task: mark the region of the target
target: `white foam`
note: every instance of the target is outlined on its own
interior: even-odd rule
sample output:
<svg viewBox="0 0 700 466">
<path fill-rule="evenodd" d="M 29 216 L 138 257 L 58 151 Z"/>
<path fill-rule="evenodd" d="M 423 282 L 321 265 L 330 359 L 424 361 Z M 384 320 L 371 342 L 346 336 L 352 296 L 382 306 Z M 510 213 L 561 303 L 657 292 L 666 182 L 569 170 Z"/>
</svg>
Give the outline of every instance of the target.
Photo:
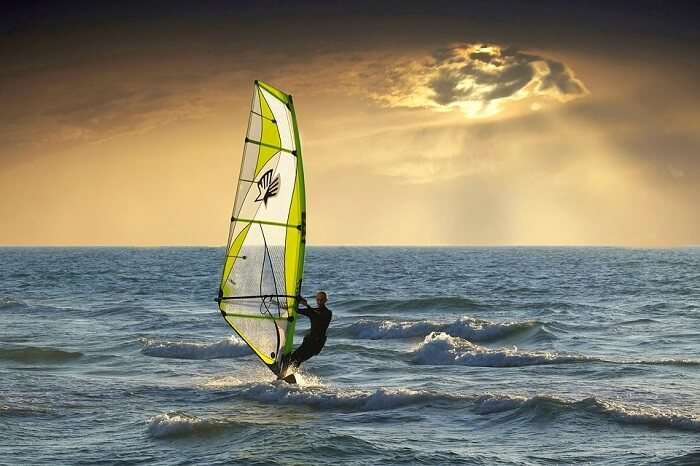
<svg viewBox="0 0 700 466">
<path fill-rule="evenodd" d="M 512 367 L 534 365 L 571 363 L 595 360 L 582 356 L 570 356 L 547 352 L 531 352 L 519 351 L 516 347 L 510 348 L 490 349 L 472 343 L 464 339 L 452 336 L 442 332 L 429 334 L 413 353 L 413 361 L 418 364 L 433 365 L 459 365 L 485 367 Z"/>
<path fill-rule="evenodd" d="M 508 395 L 495 395 L 487 394 L 477 398 L 475 404 L 475 412 L 482 415 L 502 412 L 511 410 L 519 407 L 529 399 L 525 397 Z"/>
<path fill-rule="evenodd" d="M 210 421 L 180 412 L 173 413 L 167 413 L 158 415 L 149 419 L 148 424 L 148 431 L 151 436 L 159 438 L 184 435 L 218 429 L 224 426 L 220 421 Z"/>
<path fill-rule="evenodd" d="M 349 334 L 355 338 L 364 339 L 392 339 L 424 337 L 434 332 L 441 332 L 473 341 L 487 341 L 502 338 L 516 332 L 530 329 L 540 324 L 536 321 L 496 323 L 468 317 L 464 317 L 452 322 L 420 321 L 398 321 L 386 320 L 382 321 L 370 320 L 361 320 L 347 327 Z"/>
<path fill-rule="evenodd" d="M 303 388 L 304 387 L 326 387 L 321 378 L 312 374 L 306 372 L 302 369 L 298 369 L 295 373 L 295 378 L 298 386 Z"/>
<path fill-rule="evenodd" d="M 253 384 L 242 391 L 241 395 L 253 400 L 270 403 L 288 405 L 303 405 L 323 409 L 334 409 L 358 411 L 388 410 L 410 405 L 440 401 L 453 401 L 467 398 L 460 396 L 454 396 L 421 390 L 381 388 L 374 390 L 350 389 L 337 389 L 329 387 L 302 387 L 290 385 L 283 382 L 270 384 Z"/>
<path fill-rule="evenodd" d="M 214 343 L 203 343 L 179 341 L 170 341 L 145 339 L 142 353 L 149 356 L 166 358 L 187 359 L 203 360 L 207 359 L 228 358 L 234 358 L 252 354 L 248 346 L 242 341 L 234 336 L 228 338 Z"/>
<path fill-rule="evenodd" d="M 244 378 L 233 376 L 219 376 L 204 381 L 199 384 L 202 388 L 219 389 L 226 389 L 233 388 L 244 385 L 249 384 L 255 381 L 256 379 L 252 378 Z M 261 380 L 260 377 L 256 380 Z"/>
<path fill-rule="evenodd" d="M 700 419 L 694 414 L 640 405 L 633 405 L 593 398 L 578 400 L 568 400 L 547 395 L 539 395 L 530 397 L 508 394 L 484 394 L 479 396 L 447 393 L 427 390 L 400 388 L 356 389 L 312 385 L 306 386 L 290 385 L 280 381 L 265 383 L 258 382 L 237 384 L 236 396 L 269 404 L 307 406 L 322 410 L 373 411 L 390 410 L 410 406 L 428 405 L 436 407 L 442 404 L 445 409 L 468 408 L 478 415 L 489 415 L 515 410 L 523 410 L 524 416 L 546 406 L 548 411 L 581 411 L 610 418 L 617 422 L 700 432 Z M 177 413 L 158 420 L 158 416 L 152 420 L 153 428 L 178 432 L 196 429 L 201 420 L 189 416 L 184 419 Z"/>
<path fill-rule="evenodd" d="M 588 410 L 609 416 L 620 422 L 631 424 L 644 425 L 663 427 L 700 432 L 700 419 L 696 415 L 675 410 L 657 408 L 649 406 L 622 404 L 618 402 L 600 400 L 593 398 L 580 401 L 580 404 L 584 405 Z"/>
<path fill-rule="evenodd" d="M 279 381 L 273 373 L 268 369 L 261 366 L 257 365 L 245 371 L 238 370 L 236 376 L 219 376 L 203 380 L 198 385 L 204 388 L 218 390 L 222 390 L 234 388 L 247 387 L 272 384 L 277 385 L 281 384 L 288 385 L 286 382 Z M 294 374 L 297 382 L 296 387 L 323 387 L 325 386 L 320 378 L 301 370 L 299 370 Z"/>
<path fill-rule="evenodd" d="M 620 364 L 628 364 L 651 365 L 659 365 L 682 366 L 689 366 L 691 367 L 700 366 L 700 360 L 682 359 L 672 359 L 644 360 L 637 360 L 621 361 Z"/>
</svg>

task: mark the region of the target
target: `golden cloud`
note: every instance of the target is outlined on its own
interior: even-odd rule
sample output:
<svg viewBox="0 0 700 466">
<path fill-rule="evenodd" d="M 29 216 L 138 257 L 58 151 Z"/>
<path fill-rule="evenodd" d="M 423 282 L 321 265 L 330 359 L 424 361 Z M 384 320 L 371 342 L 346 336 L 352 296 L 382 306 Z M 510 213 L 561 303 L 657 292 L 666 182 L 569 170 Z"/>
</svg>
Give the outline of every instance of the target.
<svg viewBox="0 0 700 466">
<path fill-rule="evenodd" d="M 429 108 L 438 111 L 461 110 L 467 117 L 474 118 L 491 116 L 501 112 L 506 104 L 534 97 L 541 97 L 561 102 L 565 102 L 587 95 L 589 91 L 568 66 L 558 61 L 538 55 L 524 52 L 514 48 L 490 44 L 456 44 L 449 47 L 436 50 L 431 55 L 404 61 L 391 66 L 379 76 L 380 82 L 377 91 L 371 92 L 371 97 L 387 107 Z"/>
</svg>

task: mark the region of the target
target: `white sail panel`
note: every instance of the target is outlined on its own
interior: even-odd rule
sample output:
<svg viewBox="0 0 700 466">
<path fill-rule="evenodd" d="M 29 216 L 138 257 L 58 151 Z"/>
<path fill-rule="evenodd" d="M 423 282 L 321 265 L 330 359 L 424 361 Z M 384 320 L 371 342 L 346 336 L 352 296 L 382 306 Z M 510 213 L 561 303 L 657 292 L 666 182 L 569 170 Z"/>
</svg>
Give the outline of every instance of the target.
<svg viewBox="0 0 700 466">
<path fill-rule="evenodd" d="M 263 89 L 262 94 L 269 104 L 279 130 L 281 142 L 280 146 L 285 149 L 293 152 L 295 149 L 294 133 L 291 121 L 291 116 L 289 110 L 286 105 L 274 97 L 267 91 Z"/>
<path fill-rule="evenodd" d="M 247 134 L 247 138 L 254 141 L 260 141 L 262 133 L 262 117 L 259 115 L 252 112 L 251 111 L 248 130 Z"/>
</svg>

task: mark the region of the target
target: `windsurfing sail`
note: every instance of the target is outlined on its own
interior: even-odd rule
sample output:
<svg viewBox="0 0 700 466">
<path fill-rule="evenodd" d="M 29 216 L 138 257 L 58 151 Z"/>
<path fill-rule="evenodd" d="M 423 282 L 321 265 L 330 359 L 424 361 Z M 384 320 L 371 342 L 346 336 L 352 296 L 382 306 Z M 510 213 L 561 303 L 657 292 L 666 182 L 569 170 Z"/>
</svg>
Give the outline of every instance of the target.
<svg viewBox="0 0 700 466">
<path fill-rule="evenodd" d="M 305 244 L 305 192 L 300 139 L 292 97 L 261 81 L 255 81 L 252 101 L 241 167 L 231 220 L 227 248 L 217 301 L 224 319 L 270 369 L 278 375 L 282 369 L 282 357 L 292 351 L 295 323 L 303 271 Z"/>
</svg>

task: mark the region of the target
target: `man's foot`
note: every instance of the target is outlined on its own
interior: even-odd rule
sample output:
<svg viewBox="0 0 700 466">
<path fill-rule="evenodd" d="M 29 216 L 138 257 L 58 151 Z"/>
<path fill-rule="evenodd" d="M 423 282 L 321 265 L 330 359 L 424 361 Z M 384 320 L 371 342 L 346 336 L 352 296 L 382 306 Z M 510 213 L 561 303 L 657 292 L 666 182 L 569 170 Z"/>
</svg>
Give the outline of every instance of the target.
<svg viewBox="0 0 700 466">
<path fill-rule="evenodd" d="M 290 353 L 283 356 L 282 361 L 282 366 L 280 371 L 277 375 L 277 380 L 283 380 L 289 383 L 295 384 L 296 380 L 294 376 L 294 371 L 298 370 L 298 365 L 297 365 L 291 361 L 291 353 Z"/>
<path fill-rule="evenodd" d="M 296 361 L 292 360 L 292 354 L 290 353 L 283 356 L 282 361 L 282 369 L 280 374 L 284 375 L 291 371 L 293 372 L 298 369 L 299 365 Z"/>
<path fill-rule="evenodd" d="M 291 353 L 287 353 L 282 356 L 281 361 L 281 373 L 284 373 L 289 365 L 289 362 L 291 358 Z"/>
</svg>

